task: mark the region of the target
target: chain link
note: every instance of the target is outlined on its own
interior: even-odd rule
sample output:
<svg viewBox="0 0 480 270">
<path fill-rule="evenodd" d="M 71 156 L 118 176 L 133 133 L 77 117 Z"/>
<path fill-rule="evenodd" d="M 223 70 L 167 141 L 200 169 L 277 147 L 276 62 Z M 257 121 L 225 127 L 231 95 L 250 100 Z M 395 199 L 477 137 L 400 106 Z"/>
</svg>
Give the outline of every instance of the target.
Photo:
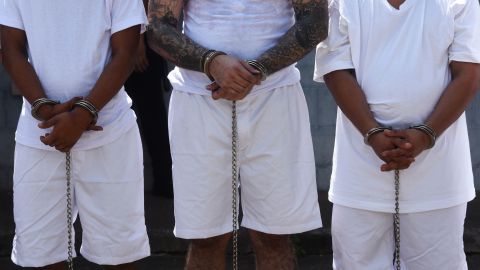
<svg viewBox="0 0 480 270">
<path fill-rule="evenodd" d="M 68 270 L 73 270 L 73 225 L 72 204 L 71 181 L 71 153 L 67 151 L 66 156 L 66 174 L 67 186 L 66 190 L 67 208 L 67 217 L 68 249 L 68 257 L 67 262 Z"/>
<path fill-rule="evenodd" d="M 396 270 L 400 270 L 401 269 L 400 260 L 400 224 L 399 201 L 400 179 L 400 174 L 399 170 L 395 170 L 395 176 L 394 180 L 395 190 L 395 212 L 393 216 L 394 216 L 394 236 L 395 244 L 394 257 Z"/>
<path fill-rule="evenodd" d="M 238 174 L 237 153 L 238 133 L 237 122 L 236 101 L 233 101 L 232 106 L 232 205 L 233 233 L 232 240 L 233 245 L 232 248 L 232 270 L 238 270 L 238 211 L 237 207 L 238 191 Z"/>
</svg>

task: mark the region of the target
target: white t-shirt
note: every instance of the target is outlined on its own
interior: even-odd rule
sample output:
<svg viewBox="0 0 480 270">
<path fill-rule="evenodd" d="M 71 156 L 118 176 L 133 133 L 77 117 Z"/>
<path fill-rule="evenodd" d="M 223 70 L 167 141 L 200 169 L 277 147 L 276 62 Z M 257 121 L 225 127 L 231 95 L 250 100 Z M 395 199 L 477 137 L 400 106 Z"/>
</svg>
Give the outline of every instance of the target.
<svg viewBox="0 0 480 270">
<path fill-rule="evenodd" d="M 359 1 L 335 0 L 330 2 L 330 27 L 328 39 L 318 45 L 314 80 L 322 81 L 325 74 L 336 70 L 355 69 L 358 82 L 363 90 L 374 117 L 381 125 L 402 128 L 423 123 L 432 111 L 451 79 L 449 61 L 456 61 L 480 63 L 480 9 L 478 0 L 406 0 L 399 10 L 394 9 L 386 0 L 367 0 Z M 464 114 L 438 138 L 435 147 L 420 154 L 410 168 L 400 172 L 400 212 L 414 212 L 445 208 L 469 201 L 475 197 L 466 120 Z M 363 136 L 342 112 L 338 110 L 333 166 L 329 197 L 332 202 L 345 206 L 376 211 L 394 212 L 394 172 L 381 172 L 379 168 L 382 163 L 371 148 L 363 143 Z"/>
<path fill-rule="evenodd" d="M 190 0 L 184 10 L 184 33 L 190 38 L 204 47 L 221 51 L 244 60 L 255 59 L 267 50 L 276 45 L 278 41 L 295 23 L 294 12 L 290 0 L 237 0 L 233 1 L 227 0 Z M 208 77 L 203 73 L 176 67 L 168 76 L 175 91 L 176 90 L 205 95 L 211 95 L 210 91 L 206 90 L 205 86 L 211 83 Z M 252 89 L 251 94 L 257 93 L 288 85 L 294 84 L 300 81 L 300 73 L 294 64 L 271 75 L 259 85 Z"/>
<path fill-rule="evenodd" d="M 39 78 L 47 97 L 64 102 L 76 96 L 87 96 L 111 59 L 111 50 L 110 41 L 112 34 L 135 25 L 146 25 L 147 21 L 142 0 L 50 0 L 46 1 L 30 0 L 2 0 L 0 4 L 0 24 L 20 29 L 25 31 L 28 39 L 28 53 L 29 59 Z M 135 113 L 130 109 L 131 101 L 123 88 L 118 93 L 99 113 L 98 124 L 103 127 L 103 131 L 86 131 L 74 147 L 77 150 L 91 149 L 114 141 L 135 124 Z M 44 145 L 38 138 L 49 131 L 38 128 L 38 121 L 30 115 L 31 107 L 29 102 L 24 99 L 23 106 L 16 133 L 16 141 L 21 144 L 37 148 L 51 150 L 56 149 Z"/>
</svg>

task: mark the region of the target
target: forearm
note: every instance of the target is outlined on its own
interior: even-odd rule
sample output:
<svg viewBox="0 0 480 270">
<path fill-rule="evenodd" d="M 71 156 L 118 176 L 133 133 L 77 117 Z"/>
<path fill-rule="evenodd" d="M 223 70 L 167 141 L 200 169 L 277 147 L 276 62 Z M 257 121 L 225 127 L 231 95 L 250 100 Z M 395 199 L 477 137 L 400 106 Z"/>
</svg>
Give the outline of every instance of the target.
<svg viewBox="0 0 480 270">
<path fill-rule="evenodd" d="M 101 75 L 92 89 L 88 96 L 84 98 L 91 102 L 99 111 L 117 94 L 122 87 L 126 80 L 132 72 L 133 62 L 134 53 L 121 52 L 113 56 L 111 61 L 105 68 Z"/>
<path fill-rule="evenodd" d="M 442 134 L 445 130 L 459 118 L 473 99 L 478 91 L 480 78 L 480 64 L 464 63 L 452 63 L 452 80 L 443 93 L 436 105 L 434 110 L 428 118 L 426 124 L 435 130 L 438 135 Z"/>
<path fill-rule="evenodd" d="M 296 22 L 279 41 L 276 45 L 262 54 L 257 60 L 265 66 L 269 74 L 274 73 L 300 60 L 313 49 L 316 45 L 327 37 L 328 29 L 328 0 L 314 0 L 306 1 L 294 0 L 293 3 L 297 20 Z"/>
<path fill-rule="evenodd" d="M 29 63 L 26 55 L 17 51 L 17 52 L 6 49 L 3 54 L 3 63 L 5 68 L 9 74 L 11 79 L 15 83 L 19 90 L 22 95 L 26 98 L 29 103 L 32 103 L 36 100 L 40 98 L 46 97 L 46 96 L 39 79 L 31 64 Z"/>
<path fill-rule="evenodd" d="M 379 126 L 371 112 L 365 96 L 354 75 L 348 70 L 339 70 L 329 73 L 324 76 L 325 82 L 340 109 L 355 126 L 361 134 L 366 134 L 371 129 Z"/>
<path fill-rule="evenodd" d="M 177 66 L 191 70 L 202 72 L 201 61 L 203 55 L 208 49 L 201 46 L 182 33 L 177 29 L 179 13 L 183 5 L 183 1 L 172 1 L 151 0 L 149 6 L 149 31 L 147 35 L 148 39 L 149 47 L 166 59 Z"/>
</svg>

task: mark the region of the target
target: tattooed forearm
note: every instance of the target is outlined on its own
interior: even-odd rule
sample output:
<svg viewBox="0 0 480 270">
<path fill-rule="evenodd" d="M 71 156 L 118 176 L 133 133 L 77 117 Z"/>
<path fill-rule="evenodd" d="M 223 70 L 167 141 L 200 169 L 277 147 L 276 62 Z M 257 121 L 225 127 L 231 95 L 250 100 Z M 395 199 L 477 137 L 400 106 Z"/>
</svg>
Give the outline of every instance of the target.
<svg viewBox="0 0 480 270">
<path fill-rule="evenodd" d="M 320 42 L 327 37 L 328 29 L 328 0 L 292 0 L 296 18 L 296 22 L 279 41 L 277 45 L 268 50 L 260 56 L 257 60 L 261 62 L 267 69 L 269 75 L 288 66 L 300 60 Z"/>
<path fill-rule="evenodd" d="M 148 41 L 151 48 L 167 60 L 180 67 L 201 72 L 200 64 L 202 56 L 207 50 L 183 34 L 178 28 L 178 23 L 181 11 L 188 0 L 150 0 L 148 13 L 149 21 Z"/>
</svg>

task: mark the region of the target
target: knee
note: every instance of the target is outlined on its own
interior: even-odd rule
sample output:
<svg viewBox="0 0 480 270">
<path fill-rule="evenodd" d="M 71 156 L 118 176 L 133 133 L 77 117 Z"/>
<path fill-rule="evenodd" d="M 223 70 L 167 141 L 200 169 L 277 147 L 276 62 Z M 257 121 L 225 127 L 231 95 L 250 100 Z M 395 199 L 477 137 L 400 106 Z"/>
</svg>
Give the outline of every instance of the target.
<svg viewBox="0 0 480 270">
<path fill-rule="evenodd" d="M 203 250 L 226 250 L 230 238 L 230 234 L 224 234 L 226 235 L 217 236 L 209 238 L 201 239 L 197 239 L 191 240 L 191 244 L 190 245 L 192 249 Z"/>
<path fill-rule="evenodd" d="M 291 247 L 289 235 L 276 235 L 263 233 L 255 231 L 250 231 L 250 237 L 255 250 L 274 250 L 278 249 L 285 250 L 289 250 Z"/>
</svg>

